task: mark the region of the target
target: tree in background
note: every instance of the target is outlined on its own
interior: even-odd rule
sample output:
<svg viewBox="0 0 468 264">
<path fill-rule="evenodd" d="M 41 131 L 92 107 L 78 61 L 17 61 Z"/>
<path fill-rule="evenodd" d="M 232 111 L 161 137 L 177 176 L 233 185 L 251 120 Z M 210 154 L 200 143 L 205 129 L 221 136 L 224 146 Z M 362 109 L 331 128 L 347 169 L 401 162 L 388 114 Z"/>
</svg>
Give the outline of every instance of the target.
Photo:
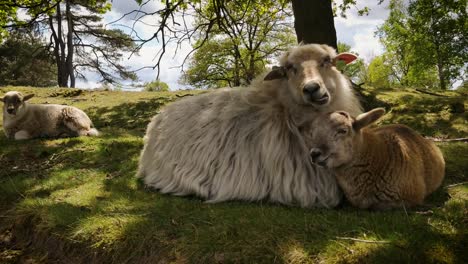
<svg viewBox="0 0 468 264">
<path fill-rule="evenodd" d="M 58 70 L 58 80 L 59 86 L 66 86 L 75 87 L 75 77 L 85 78 L 84 69 L 98 73 L 103 81 L 110 83 L 115 83 L 116 78 L 125 79 L 136 79 L 136 75 L 125 67 L 119 64 L 124 52 L 134 51 L 135 45 L 132 39 L 122 31 L 118 29 L 106 29 L 102 24 L 102 14 L 110 10 L 111 5 L 105 0 L 88 1 L 80 0 L 64 0 L 56 6 L 55 13 L 48 16 L 48 28 L 51 34 L 51 41 L 53 45 L 55 58 Z"/>
<path fill-rule="evenodd" d="M 193 85 L 200 88 L 230 86 L 248 85 L 256 75 L 264 71 L 266 65 L 272 62 L 271 59 L 276 57 L 280 51 L 284 51 L 295 42 L 292 25 L 288 18 L 290 14 L 290 7 L 284 0 L 281 6 L 270 1 L 257 1 L 253 2 L 243 1 L 230 1 L 217 11 L 217 7 L 212 6 L 209 1 L 202 9 L 198 10 L 197 21 L 200 21 L 207 17 L 216 17 L 216 12 L 222 12 L 222 21 L 213 25 L 210 32 L 211 36 L 209 40 L 205 39 L 205 35 L 201 33 L 193 48 L 198 48 L 190 62 L 188 68 L 182 77 L 182 82 Z"/>
<path fill-rule="evenodd" d="M 466 35 L 468 28 L 466 17 L 466 1 L 451 0 L 447 1 L 424 0 L 412 1 L 407 7 L 402 0 L 390 0 L 390 15 L 377 32 L 386 50 L 385 57 L 391 68 L 391 77 L 395 79 L 398 84 L 406 86 L 422 86 L 430 88 L 439 86 L 441 89 L 445 89 L 458 79 L 463 76 L 463 70 L 468 60 L 468 55 Z"/>
<path fill-rule="evenodd" d="M 148 92 L 159 91 L 169 91 L 169 87 L 167 83 L 164 82 L 159 80 L 157 80 L 147 83 L 144 84 L 144 91 L 150 91 Z"/>
<path fill-rule="evenodd" d="M 356 5 L 356 0 L 344 0 L 340 5 L 329 0 L 314 1 L 294 0 L 266 1 L 267 0 L 258 1 L 244 0 L 236 1 L 214 0 L 197 0 L 193 1 L 179 0 L 162 0 L 163 7 L 153 12 L 146 12 L 139 10 L 134 10 L 125 14 L 121 19 L 127 16 L 137 16 L 135 23 L 156 14 L 161 18 L 156 22 L 157 28 L 151 37 L 138 39 L 140 47 L 151 41 L 156 40 L 161 44 L 161 49 L 156 51 L 157 57 L 153 68 L 157 69 L 158 78 L 161 61 L 167 50 L 167 46 L 171 44 L 181 45 L 183 41 L 193 41 L 198 43 L 193 47 L 193 52 L 205 45 L 212 35 L 218 34 L 218 30 L 233 27 L 239 27 L 231 15 L 239 10 L 248 10 L 242 15 L 251 15 L 251 12 L 260 14 L 269 8 L 282 9 L 291 3 L 294 14 L 294 24 L 297 37 L 297 41 L 304 43 L 312 43 L 327 44 L 336 48 L 337 47 L 333 16 L 339 10 L 343 16 L 347 9 Z M 361 15 L 367 13 L 368 9 L 364 8 L 358 11 Z M 134 0 L 141 5 L 146 5 L 148 1 Z M 208 5 L 210 16 L 203 12 Z M 191 23 L 194 16 L 197 20 L 193 27 Z"/>
<path fill-rule="evenodd" d="M 372 61 L 368 64 L 367 72 L 368 84 L 375 87 L 380 88 L 388 88 L 395 84 L 394 78 L 392 80 L 392 65 L 387 62 L 385 55 L 383 55 L 374 57 Z"/>
<path fill-rule="evenodd" d="M 448 0 L 444 1 L 434 0 L 419 0 L 410 2 L 408 10 L 409 16 L 409 25 L 414 32 L 415 54 L 419 60 L 424 61 L 428 64 L 436 65 L 441 89 L 447 89 L 457 80 L 463 80 L 467 77 L 462 75 L 466 70 L 466 66 L 468 59 L 468 45 L 467 34 L 468 30 L 467 9 L 467 0 Z"/>
<path fill-rule="evenodd" d="M 0 43 L 6 36 L 7 38 L 8 32 L 7 27 L 16 20 L 16 17 L 17 7 L 14 6 L 13 3 L 9 3 L 2 1 L 0 3 L 0 25 L 2 25 L 2 27 L 0 27 Z"/>
<path fill-rule="evenodd" d="M 35 32 L 29 29 L 13 30 L 0 46 L 0 86 L 11 85 L 44 87 L 57 85 L 56 78 L 57 70 L 51 52 L 43 39 Z"/>
<path fill-rule="evenodd" d="M 8 37 L 9 29 L 13 28 L 24 27 L 30 27 L 38 18 L 41 14 L 45 14 L 53 9 L 57 3 L 56 2 L 48 4 L 49 0 L 2 0 L 0 3 L 0 43 L 7 35 Z M 28 22 L 18 20 L 18 16 L 17 16 L 19 9 L 34 9 L 34 14 Z"/>
<path fill-rule="evenodd" d="M 188 69 L 183 72 L 180 81 L 181 83 L 191 85 L 197 88 L 202 88 L 234 86 L 234 80 L 236 75 L 235 71 L 239 69 L 233 70 L 232 66 L 236 65 L 232 56 L 232 49 L 230 50 L 230 44 L 226 41 L 213 41 L 209 40 L 196 51 L 195 51 L 188 63 Z M 240 83 L 239 78 L 236 82 Z M 199 45 L 198 41 L 195 45 Z"/>
<path fill-rule="evenodd" d="M 129 36 L 119 29 L 108 29 L 101 23 L 103 14 L 111 9 L 111 4 L 106 0 L 87 1 L 83 0 L 56 0 L 52 1 L 36 0 L 10 0 L 0 2 L 0 7 L 8 9 L 7 15 L 0 10 L 0 23 L 3 29 L 14 26 L 19 27 L 30 24 L 40 25 L 44 33 L 50 40 L 57 69 L 57 82 L 60 87 L 75 87 L 75 77 L 86 78 L 85 70 L 96 72 L 104 82 L 115 83 L 117 79 L 136 79 L 136 74 L 120 64 L 124 52 L 130 52 L 135 50 L 135 43 Z M 26 21 L 18 21 L 16 14 L 19 8 L 25 10 L 32 17 Z"/>
<path fill-rule="evenodd" d="M 389 6 L 390 11 L 389 16 L 385 22 L 378 29 L 376 33 L 379 37 L 382 44 L 385 48 L 386 52 L 385 57 L 389 61 L 388 70 L 390 75 L 400 84 L 405 86 L 409 86 L 408 77 L 408 73 L 417 60 L 412 56 L 414 48 L 411 41 L 411 34 L 407 19 L 408 15 L 405 8 L 403 1 L 399 0 L 391 0 Z M 376 64 L 382 64 L 382 58 L 375 58 L 377 59 Z"/>
</svg>

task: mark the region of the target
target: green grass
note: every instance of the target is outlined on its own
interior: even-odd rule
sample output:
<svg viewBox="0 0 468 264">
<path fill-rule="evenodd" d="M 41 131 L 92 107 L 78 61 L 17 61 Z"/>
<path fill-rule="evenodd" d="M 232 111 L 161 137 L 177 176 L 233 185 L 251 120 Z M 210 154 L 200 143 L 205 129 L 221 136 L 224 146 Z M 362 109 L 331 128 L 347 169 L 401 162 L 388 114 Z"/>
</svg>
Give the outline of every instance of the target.
<svg viewBox="0 0 468 264">
<path fill-rule="evenodd" d="M 368 87 L 362 92 L 367 101 L 365 105 L 366 110 L 376 107 L 385 107 L 388 113 L 382 120 L 381 124 L 389 124 L 398 123 L 407 125 L 424 135 L 444 138 L 451 137 L 466 137 L 468 134 L 468 104 L 468 92 L 460 93 L 454 91 L 436 92 L 441 96 L 435 96 L 419 92 L 414 89 L 409 88 L 396 90 L 394 89 L 376 89 Z"/>
<path fill-rule="evenodd" d="M 37 89 L 20 87 L 0 88 L 0 96 L 9 89 L 36 93 L 33 103 L 63 103 L 80 107 L 88 113 L 103 135 L 97 138 L 43 139 L 16 142 L 8 140 L 0 134 L 0 263 L 189 263 L 467 263 L 468 227 L 468 184 L 459 184 L 467 181 L 468 161 L 468 143 L 440 143 L 447 162 L 447 175 L 442 187 L 429 197 L 426 206 L 407 211 L 399 210 L 380 212 L 360 210 L 346 206 L 332 210 L 295 208 L 272 204 L 236 202 L 206 204 L 196 197 L 175 197 L 161 194 L 147 189 L 134 177 L 145 128 L 151 116 L 157 114 L 163 104 L 193 92 L 162 93 L 100 92 L 83 91 L 72 95 L 68 89 Z M 467 135 L 466 113 L 450 113 L 448 119 L 440 114 L 445 107 L 435 105 L 460 100 L 466 105 L 463 95 L 453 94 L 443 102 L 410 90 L 377 92 L 369 88 L 377 103 L 392 109 L 383 123 L 392 122 L 404 115 L 407 124 L 430 136 L 457 137 Z M 410 118 L 424 108 L 425 103 L 429 106 L 438 127 Z M 348 238 L 377 242 L 373 243 L 355 241 Z"/>
</svg>

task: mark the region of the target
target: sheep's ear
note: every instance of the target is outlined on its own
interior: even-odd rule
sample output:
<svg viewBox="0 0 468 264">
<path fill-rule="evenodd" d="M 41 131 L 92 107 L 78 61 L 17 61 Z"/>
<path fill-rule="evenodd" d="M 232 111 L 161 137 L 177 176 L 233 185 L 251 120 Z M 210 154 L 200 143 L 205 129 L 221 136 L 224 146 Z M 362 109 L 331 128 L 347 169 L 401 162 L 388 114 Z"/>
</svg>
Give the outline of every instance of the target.
<svg viewBox="0 0 468 264">
<path fill-rule="evenodd" d="M 368 112 L 358 115 L 353 123 L 353 129 L 357 131 L 375 122 L 386 113 L 384 108 L 376 108 Z"/>
<path fill-rule="evenodd" d="M 334 59 L 334 64 L 339 61 L 343 61 L 346 64 L 348 64 L 352 62 L 358 58 L 355 54 L 350 53 L 346 52 L 342 52 L 344 53 L 339 53 Z"/>
<path fill-rule="evenodd" d="M 27 95 L 23 97 L 23 101 L 26 101 L 32 98 L 33 96 L 34 98 L 34 94 L 30 94 L 28 95 Z"/>
<path fill-rule="evenodd" d="M 264 80 L 269 80 L 280 79 L 286 77 L 286 72 L 284 67 L 273 66 L 272 70 L 265 76 Z"/>
</svg>

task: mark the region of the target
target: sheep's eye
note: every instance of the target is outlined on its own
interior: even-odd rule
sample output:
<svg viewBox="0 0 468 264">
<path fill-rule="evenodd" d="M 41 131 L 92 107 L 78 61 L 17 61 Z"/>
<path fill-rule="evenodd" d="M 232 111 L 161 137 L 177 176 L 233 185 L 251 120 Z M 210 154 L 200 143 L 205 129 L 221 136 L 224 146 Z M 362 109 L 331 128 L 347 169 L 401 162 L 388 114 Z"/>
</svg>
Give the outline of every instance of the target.
<svg viewBox="0 0 468 264">
<path fill-rule="evenodd" d="M 289 64 L 285 66 L 286 70 L 292 70 L 294 74 L 298 71 L 297 70 L 292 64 Z"/>
<path fill-rule="evenodd" d="M 319 66 L 324 67 L 331 65 L 331 58 L 329 57 L 325 57 L 322 61 L 321 65 Z"/>
</svg>

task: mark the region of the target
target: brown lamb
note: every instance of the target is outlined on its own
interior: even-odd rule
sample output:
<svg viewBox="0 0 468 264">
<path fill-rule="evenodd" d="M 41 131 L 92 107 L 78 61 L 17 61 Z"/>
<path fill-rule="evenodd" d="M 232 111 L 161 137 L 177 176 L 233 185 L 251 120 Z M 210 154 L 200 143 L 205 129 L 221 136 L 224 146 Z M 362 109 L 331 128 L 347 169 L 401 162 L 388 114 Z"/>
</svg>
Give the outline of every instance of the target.
<svg viewBox="0 0 468 264">
<path fill-rule="evenodd" d="M 391 125 L 375 128 L 366 128 L 377 120 L 386 112 L 381 108 L 377 108 L 353 118 L 346 112 L 340 111 L 322 115 L 314 120 L 311 124 L 313 129 L 304 129 L 305 139 L 310 151 L 313 162 L 327 168 L 331 169 L 336 173 L 337 181 L 351 204 L 360 208 L 385 209 L 403 206 L 409 207 L 422 204 L 425 197 L 438 188 L 444 178 L 445 164 L 442 153 L 436 145 L 408 127 L 403 125 Z M 316 129 L 320 125 L 321 129 Z"/>
</svg>

